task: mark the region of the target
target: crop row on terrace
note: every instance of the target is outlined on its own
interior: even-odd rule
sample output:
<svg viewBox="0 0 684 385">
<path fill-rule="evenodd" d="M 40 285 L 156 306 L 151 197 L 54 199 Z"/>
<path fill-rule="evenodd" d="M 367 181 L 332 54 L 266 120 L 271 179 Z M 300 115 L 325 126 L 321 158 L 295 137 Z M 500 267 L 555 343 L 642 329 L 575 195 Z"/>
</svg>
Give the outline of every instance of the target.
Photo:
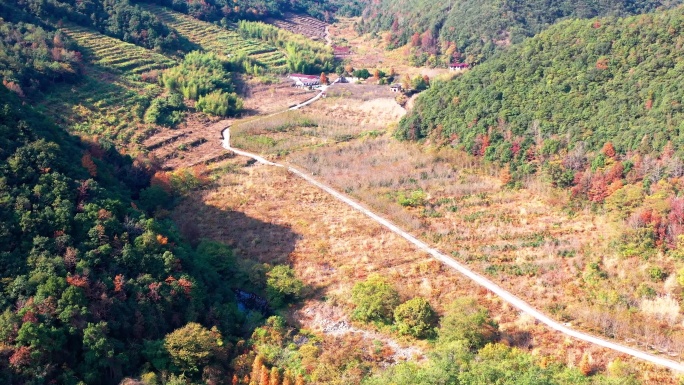
<svg viewBox="0 0 684 385">
<path fill-rule="evenodd" d="M 198 20 L 190 16 L 159 7 L 147 5 L 146 8 L 158 16 L 168 25 L 176 30 L 190 41 L 205 50 L 231 56 L 244 54 L 254 59 L 273 70 L 278 70 L 284 68 L 286 60 L 285 55 L 274 46 L 258 40 L 243 38 L 235 31 L 219 27 L 210 23 Z"/>
<path fill-rule="evenodd" d="M 103 80 L 99 78 L 98 73 L 91 73 L 78 84 L 57 86 L 39 102 L 43 112 L 54 118 L 73 132 L 90 136 L 97 136 L 111 140 L 116 143 L 124 145 L 140 141 L 147 131 L 154 129 L 143 123 L 142 118 L 150 100 L 161 92 L 161 87 L 148 85 L 147 89 L 141 88 L 141 84 L 123 79 L 113 79 Z"/>
<path fill-rule="evenodd" d="M 94 32 L 88 30 L 84 28 L 72 26 L 61 30 L 68 36 L 75 41 L 82 47 L 88 61 L 94 65 L 120 71 L 129 74 L 140 74 L 149 71 L 162 69 L 170 67 L 174 65 L 175 61 L 159 53 Z"/>
<path fill-rule="evenodd" d="M 61 30 L 79 45 L 84 55 L 85 75 L 82 81 L 74 85 L 56 85 L 40 102 L 41 109 L 74 132 L 84 135 L 105 138 L 122 145 L 140 142 L 154 127 L 143 122 L 143 116 L 151 100 L 161 94 L 163 90 L 160 85 L 143 82 L 139 75 L 149 71 L 165 69 L 176 64 L 175 60 L 150 50 L 80 27 L 69 26 Z"/>
</svg>

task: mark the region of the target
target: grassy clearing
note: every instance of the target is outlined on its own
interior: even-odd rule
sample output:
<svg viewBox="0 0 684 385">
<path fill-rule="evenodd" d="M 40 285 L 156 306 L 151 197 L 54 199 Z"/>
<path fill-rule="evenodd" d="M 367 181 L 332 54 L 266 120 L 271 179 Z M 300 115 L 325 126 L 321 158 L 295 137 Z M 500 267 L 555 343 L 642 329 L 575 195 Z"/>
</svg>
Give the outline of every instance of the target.
<svg viewBox="0 0 684 385">
<path fill-rule="evenodd" d="M 90 136 L 97 136 L 111 140 L 116 143 L 126 145 L 140 142 L 145 136 L 147 131 L 155 128 L 141 121 L 150 99 L 161 93 L 161 88 L 157 87 L 141 88 L 139 84 L 130 82 L 125 79 L 113 79 L 105 81 L 96 76 L 90 75 L 77 85 L 56 87 L 40 101 L 40 107 L 45 113 L 54 118 L 74 132 Z"/>
<path fill-rule="evenodd" d="M 257 119 L 233 125 L 231 129 L 231 139 L 232 145 L 238 148 L 246 149 L 268 155 L 283 156 L 302 149 L 321 146 L 327 144 L 347 141 L 368 133 L 362 131 L 360 126 L 349 123 L 342 124 L 336 120 L 322 116 L 317 116 L 301 111 L 288 111 L 262 119 Z"/>
<path fill-rule="evenodd" d="M 333 96 L 317 101 L 315 105 L 296 111 L 289 111 L 273 116 L 234 124 L 231 130 L 231 142 L 235 147 L 272 156 L 282 156 L 305 149 L 345 142 L 364 137 L 374 137 L 386 133 L 386 123 L 395 121 L 406 112 L 391 98 L 382 97 L 368 100 L 369 95 L 374 94 L 384 96 L 388 92 L 387 87 L 359 86 L 354 89 L 336 85 L 329 90 Z M 342 98 L 338 95 L 353 93 Z"/>
<path fill-rule="evenodd" d="M 653 309 L 669 301 L 644 302 L 644 296 L 655 298 L 675 295 L 681 291 L 674 283 L 665 280 L 669 273 L 659 274 L 657 281 L 648 275 L 652 266 L 672 265 L 666 261 L 645 260 L 640 257 L 618 257 L 613 245 L 620 233 L 618 225 L 610 219 L 586 209 L 569 210 L 568 194 L 548 189 L 544 182 L 530 181 L 526 189 L 514 191 L 502 189 L 495 169 L 489 169 L 467 155 L 450 149 L 432 150 L 387 138 L 366 139 L 339 145 L 312 149 L 289 156 L 291 161 L 382 212 L 442 250 L 452 255 L 558 319 L 577 324 L 594 332 L 622 340 L 628 339 L 674 356 L 684 354 L 684 331 L 679 313 L 670 305 L 659 311 Z M 650 290 L 634 291 L 645 284 Z"/>
<path fill-rule="evenodd" d="M 244 54 L 256 60 L 274 72 L 279 72 L 285 69 L 286 59 L 284 53 L 280 52 L 274 46 L 255 39 L 246 39 L 240 36 L 236 31 L 223 28 L 207 22 L 201 21 L 189 16 L 160 7 L 149 5 L 144 7 L 157 15 L 168 25 L 176 30 L 190 41 L 199 46 L 204 50 L 230 56 Z"/>
</svg>

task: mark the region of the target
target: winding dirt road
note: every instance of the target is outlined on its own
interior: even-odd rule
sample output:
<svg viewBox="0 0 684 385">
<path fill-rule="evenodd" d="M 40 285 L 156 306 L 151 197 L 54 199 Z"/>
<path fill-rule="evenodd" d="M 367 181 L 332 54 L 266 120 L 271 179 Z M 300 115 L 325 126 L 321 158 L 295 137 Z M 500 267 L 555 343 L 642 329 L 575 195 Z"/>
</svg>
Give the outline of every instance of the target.
<svg viewBox="0 0 684 385">
<path fill-rule="evenodd" d="M 363 213 L 378 223 L 415 245 L 418 249 L 427 253 L 437 260 L 466 276 L 476 283 L 492 292 L 513 306 L 551 328 L 568 336 L 641 359 L 648 362 L 671 369 L 678 372 L 684 373 L 684 366 L 679 362 L 657 356 L 572 329 L 552 319 L 534 307 L 478 273 L 472 271 L 452 258 L 431 247 L 386 219 L 375 213 L 343 194 L 317 180 L 310 175 L 293 167 L 271 162 L 260 156 L 234 148 L 230 146 L 230 126 L 222 130 L 222 146 L 227 150 L 239 155 L 251 158 L 262 164 L 276 167 L 285 168 L 289 171 L 328 193 L 340 201 Z M 322 91 L 318 96 L 292 109 L 297 109 L 318 99 L 324 91 Z"/>
</svg>

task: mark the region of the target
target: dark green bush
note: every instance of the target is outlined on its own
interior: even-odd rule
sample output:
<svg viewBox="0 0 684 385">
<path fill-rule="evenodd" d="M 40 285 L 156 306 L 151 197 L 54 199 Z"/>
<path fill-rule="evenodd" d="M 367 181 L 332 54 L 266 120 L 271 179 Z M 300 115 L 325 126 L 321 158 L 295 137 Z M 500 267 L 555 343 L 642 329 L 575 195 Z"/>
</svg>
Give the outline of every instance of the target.
<svg viewBox="0 0 684 385">
<path fill-rule="evenodd" d="M 441 343 L 446 343 L 456 341 L 465 341 L 470 349 L 476 350 L 495 340 L 497 336 L 498 325 L 491 319 L 487 310 L 479 305 L 474 298 L 465 297 L 457 300 L 450 305 L 441 321 L 439 332 L 439 339 Z"/>
<path fill-rule="evenodd" d="M 304 286 L 301 280 L 297 279 L 293 269 L 285 265 L 279 265 L 272 268 L 267 274 L 267 285 L 266 289 L 269 302 L 272 307 L 277 308 L 283 306 L 287 301 L 291 301 L 297 299 L 301 296 Z"/>
</svg>

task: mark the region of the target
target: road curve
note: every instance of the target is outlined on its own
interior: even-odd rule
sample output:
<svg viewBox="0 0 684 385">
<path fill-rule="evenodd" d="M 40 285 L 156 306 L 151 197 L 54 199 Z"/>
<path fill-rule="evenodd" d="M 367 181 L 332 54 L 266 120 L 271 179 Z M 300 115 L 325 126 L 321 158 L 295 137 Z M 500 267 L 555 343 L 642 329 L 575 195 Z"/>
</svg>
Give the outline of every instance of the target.
<svg viewBox="0 0 684 385">
<path fill-rule="evenodd" d="M 239 155 L 251 158 L 262 164 L 284 168 L 328 193 L 334 197 L 366 215 L 372 219 L 413 244 L 419 249 L 429 254 L 434 258 L 464 275 L 479 285 L 489 290 L 513 306 L 551 328 L 571 337 L 622 353 L 675 371 L 684 373 L 684 365 L 678 362 L 651 354 L 616 343 L 585 333 L 572 329 L 554 320 L 513 294 L 481 275 L 474 272 L 452 258 L 431 247 L 386 219 L 376 214 L 345 195 L 322 183 L 311 176 L 291 166 L 286 166 L 269 161 L 257 155 L 230 147 L 230 126 L 222 130 L 222 146 L 227 150 Z"/>
</svg>

